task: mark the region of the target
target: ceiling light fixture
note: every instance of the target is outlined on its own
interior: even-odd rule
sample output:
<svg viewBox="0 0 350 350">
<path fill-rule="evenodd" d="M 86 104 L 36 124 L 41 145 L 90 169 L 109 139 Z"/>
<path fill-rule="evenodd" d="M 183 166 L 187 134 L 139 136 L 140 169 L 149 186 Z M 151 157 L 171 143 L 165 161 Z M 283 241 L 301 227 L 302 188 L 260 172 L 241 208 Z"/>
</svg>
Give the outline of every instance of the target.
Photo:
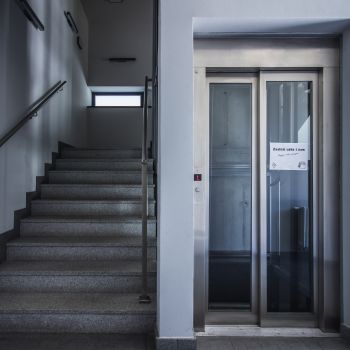
<svg viewBox="0 0 350 350">
<path fill-rule="evenodd" d="M 124 2 L 124 0 L 104 0 L 112 4 L 119 4 Z"/>
</svg>

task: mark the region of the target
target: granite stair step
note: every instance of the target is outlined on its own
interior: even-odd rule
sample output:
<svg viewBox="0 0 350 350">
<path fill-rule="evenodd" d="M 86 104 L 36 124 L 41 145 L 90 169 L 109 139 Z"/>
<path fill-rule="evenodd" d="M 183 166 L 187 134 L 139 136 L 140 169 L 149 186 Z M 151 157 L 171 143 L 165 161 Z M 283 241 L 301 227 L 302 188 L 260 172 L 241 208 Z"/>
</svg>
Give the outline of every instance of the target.
<svg viewBox="0 0 350 350">
<path fill-rule="evenodd" d="M 140 292 L 142 285 L 142 276 L 141 271 L 142 263 L 141 258 L 137 260 L 105 261 L 16 261 L 10 261 L 0 264 L 0 292 L 112 292 L 121 293 Z M 148 272 L 149 290 L 154 292 L 156 285 L 155 260 L 149 260 Z"/>
<path fill-rule="evenodd" d="M 63 148 L 61 154 L 61 158 L 77 159 L 86 158 L 92 159 L 96 158 L 101 159 L 141 159 L 141 149 L 129 149 L 125 150 L 121 149 L 90 149 L 68 148 Z"/>
<path fill-rule="evenodd" d="M 142 204 L 141 200 L 55 200 L 33 200 L 31 203 L 31 216 L 38 216 L 52 215 L 59 216 L 87 216 L 91 215 L 95 216 L 97 215 L 132 216 L 141 217 L 142 213 Z M 149 200 L 148 207 L 148 212 L 151 217 L 155 215 L 155 200 Z"/>
<path fill-rule="evenodd" d="M 141 237 L 124 236 L 108 237 L 65 237 L 21 237 L 7 243 L 7 260 L 39 260 L 44 261 L 71 260 L 125 260 L 140 259 L 142 255 L 142 241 Z M 156 253 L 156 240 L 153 238 L 148 238 L 148 255 L 150 259 L 155 259 Z"/>
<path fill-rule="evenodd" d="M 90 185 L 86 184 L 41 184 L 41 199 L 97 199 L 101 200 L 106 199 L 142 199 L 142 185 L 133 185 L 123 184 L 125 185 L 101 184 Z M 148 185 L 148 199 L 154 199 L 154 185 Z"/>
<path fill-rule="evenodd" d="M 105 159 L 56 159 L 55 166 L 57 170 L 120 170 L 141 171 L 141 160 L 129 159 Z M 152 172 L 153 166 L 153 160 L 149 158 L 148 163 L 148 170 Z"/>
<path fill-rule="evenodd" d="M 63 332 L 76 333 L 144 333 L 153 331 L 156 317 L 155 308 L 155 296 L 152 294 L 152 304 L 140 304 L 138 301 L 139 293 L 12 293 L 4 293 L 0 294 L 0 332 L 28 332 L 57 333 Z"/>
<path fill-rule="evenodd" d="M 75 170 L 52 170 L 48 172 L 49 183 L 56 184 L 137 184 L 141 185 L 141 171 L 101 171 L 95 170 L 91 171 Z M 153 184 L 153 173 L 149 171 L 148 176 L 148 183 L 149 185 Z"/>
<path fill-rule="evenodd" d="M 141 218 L 132 217 L 108 216 L 97 216 L 66 216 L 35 216 L 25 218 L 21 220 L 20 227 L 21 237 L 41 237 L 64 236 L 80 237 L 119 236 L 141 236 L 142 232 L 142 222 Z M 156 221 L 155 217 L 149 217 L 148 222 L 148 237 L 155 237 L 156 233 Z"/>
</svg>

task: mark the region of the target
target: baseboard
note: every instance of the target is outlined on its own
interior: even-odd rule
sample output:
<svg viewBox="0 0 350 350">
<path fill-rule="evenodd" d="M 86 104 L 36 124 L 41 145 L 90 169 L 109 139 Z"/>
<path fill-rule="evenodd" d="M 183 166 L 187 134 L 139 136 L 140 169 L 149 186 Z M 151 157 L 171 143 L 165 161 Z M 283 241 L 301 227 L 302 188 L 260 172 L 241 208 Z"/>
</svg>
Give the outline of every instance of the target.
<svg viewBox="0 0 350 350">
<path fill-rule="evenodd" d="M 350 341 L 350 327 L 343 324 L 342 324 L 340 328 L 340 333 L 342 337 Z"/>
<path fill-rule="evenodd" d="M 169 338 L 157 337 L 156 340 L 156 349 L 159 350 L 195 350 L 197 346 L 196 338 Z"/>
</svg>

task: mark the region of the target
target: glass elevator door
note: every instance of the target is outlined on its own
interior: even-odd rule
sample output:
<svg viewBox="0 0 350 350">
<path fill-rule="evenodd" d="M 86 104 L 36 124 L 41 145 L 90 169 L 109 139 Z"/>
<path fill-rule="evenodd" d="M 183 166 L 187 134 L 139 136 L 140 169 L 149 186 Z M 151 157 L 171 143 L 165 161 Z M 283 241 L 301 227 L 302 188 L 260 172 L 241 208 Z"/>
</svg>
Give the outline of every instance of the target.
<svg viewBox="0 0 350 350">
<path fill-rule="evenodd" d="M 317 226 L 318 211 L 316 206 L 318 193 L 317 189 L 318 179 L 317 146 L 318 128 L 317 122 L 318 80 L 316 73 L 298 72 L 263 72 L 260 77 L 260 113 L 261 123 L 260 146 L 261 150 L 260 191 L 261 240 L 260 253 L 261 277 L 261 319 L 270 325 L 276 325 L 283 320 L 292 326 L 317 326 L 318 275 L 317 254 L 318 231 Z"/>
<path fill-rule="evenodd" d="M 209 295 L 208 310 L 251 310 L 252 300 L 252 232 L 251 228 L 252 218 L 252 102 L 252 91 L 253 87 L 251 83 L 212 83 L 209 90 L 210 94 L 210 167 L 209 240 L 209 272 L 208 291 Z"/>
<path fill-rule="evenodd" d="M 317 73 L 289 73 L 261 72 L 258 77 L 208 77 L 209 109 L 209 183 L 207 261 L 207 324 L 254 324 L 279 326 L 280 322 L 293 326 L 315 326 L 317 303 L 317 252 L 314 248 L 317 244 L 317 209 L 314 205 L 317 192 L 317 158 L 315 161 L 313 142 L 318 133 L 315 118 L 317 111 Z"/>
</svg>

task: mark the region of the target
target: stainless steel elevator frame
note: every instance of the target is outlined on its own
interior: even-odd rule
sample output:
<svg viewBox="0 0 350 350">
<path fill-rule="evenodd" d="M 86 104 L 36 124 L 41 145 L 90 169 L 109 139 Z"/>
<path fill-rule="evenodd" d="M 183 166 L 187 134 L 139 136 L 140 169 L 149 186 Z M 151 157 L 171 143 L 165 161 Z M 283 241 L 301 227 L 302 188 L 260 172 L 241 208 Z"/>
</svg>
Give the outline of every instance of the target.
<svg viewBox="0 0 350 350">
<path fill-rule="evenodd" d="M 339 127 L 340 112 L 339 97 L 339 44 L 337 39 L 310 38 L 242 39 L 199 39 L 194 41 L 194 172 L 203 174 L 203 182 L 194 184 L 195 281 L 194 286 L 194 326 L 196 330 L 204 330 L 206 324 L 255 324 L 264 327 L 317 327 L 323 330 L 336 330 L 339 326 L 340 315 L 339 226 L 339 152 L 340 148 Z M 314 306 L 315 310 L 314 314 L 294 313 L 266 313 L 266 272 L 265 260 L 266 216 L 265 192 L 266 140 L 266 116 L 263 87 L 267 79 L 271 81 L 286 78 L 290 81 L 304 79 L 311 80 L 318 88 L 318 94 L 313 96 L 314 105 L 317 109 L 317 120 L 312 124 L 314 169 L 313 196 L 314 210 L 313 215 L 314 243 Z M 208 90 L 209 82 L 228 81 L 249 81 L 258 85 L 257 106 L 253 107 L 252 141 L 253 150 L 252 157 L 253 166 L 252 191 L 256 194 L 252 201 L 253 206 L 252 221 L 253 240 L 252 247 L 253 261 L 252 282 L 258 284 L 253 287 L 257 292 L 251 313 L 233 312 L 208 312 L 207 301 L 209 202 L 209 95 Z"/>
</svg>

